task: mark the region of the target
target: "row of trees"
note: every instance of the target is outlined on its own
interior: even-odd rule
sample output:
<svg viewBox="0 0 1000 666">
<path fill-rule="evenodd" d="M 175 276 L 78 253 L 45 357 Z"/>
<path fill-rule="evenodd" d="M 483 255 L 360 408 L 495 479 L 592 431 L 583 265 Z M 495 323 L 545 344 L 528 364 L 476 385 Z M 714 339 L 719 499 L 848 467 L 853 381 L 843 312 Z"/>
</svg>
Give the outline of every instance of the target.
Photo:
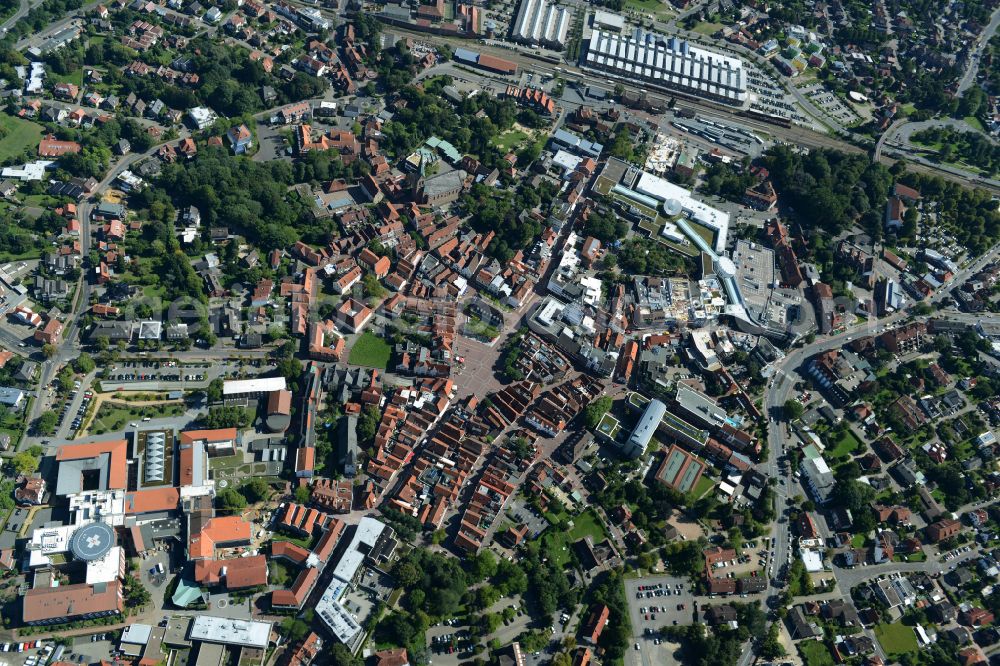
<svg viewBox="0 0 1000 666">
<path fill-rule="evenodd" d="M 27 35 L 38 33 L 56 20 L 64 18 L 83 5 L 83 0 L 45 0 L 8 29 L 4 42 L 8 45 Z"/>
</svg>

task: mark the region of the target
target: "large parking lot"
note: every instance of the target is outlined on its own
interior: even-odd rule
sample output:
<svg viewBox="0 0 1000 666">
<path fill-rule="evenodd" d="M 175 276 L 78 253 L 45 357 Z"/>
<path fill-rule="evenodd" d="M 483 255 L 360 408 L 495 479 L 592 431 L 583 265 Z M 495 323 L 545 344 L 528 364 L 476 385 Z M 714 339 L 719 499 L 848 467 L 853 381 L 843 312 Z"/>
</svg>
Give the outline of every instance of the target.
<svg viewBox="0 0 1000 666">
<path fill-rule="evenodd" d="M 861 119 L 856 112 L 833 94 L 819 85 L 807 90 L 805 94 L 815 103 L 817 107 L 840 123 L 849 124 L 857 122 Z"/>
<path fill-rule="evenodd" d="M 118 383 L 125 384 L 147 382 L 203 382 L 210 378 L 208 374 L 217 375 L 208 364 L 201 364 L 193 366 L 178 365 L 176 361 L 127 361 L 108 367 L 104 377 L 104 384 Z"/>
<path fill-rule="evenodd" d="M 655 633 L 665 626 L 690 624 L 694 621 L 695 601 L 689 580 L 681 577 L 664 575 L 625 580 L 625 590 L 634 636 L 638 638 L 647 636 L 647 630 Z"/>
</svg>

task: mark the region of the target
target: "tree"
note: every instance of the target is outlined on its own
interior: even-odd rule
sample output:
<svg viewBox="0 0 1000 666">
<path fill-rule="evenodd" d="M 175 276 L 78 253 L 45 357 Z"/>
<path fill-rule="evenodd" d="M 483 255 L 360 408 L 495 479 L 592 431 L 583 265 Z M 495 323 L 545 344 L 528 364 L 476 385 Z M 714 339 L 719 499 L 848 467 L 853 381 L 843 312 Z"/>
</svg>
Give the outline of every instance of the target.
<svg viewBox="0 0 1000 666">
<path fill-rule="evenodd" d="M 51 344 L 47 343 L 42 346 L 42 354 L 46 359 L 50 359 L 54 357 L 57 351 L 56 347 Z"/>
<path fill-rule="evenodd" d="M 587 405 L 584 411 L 584 420 L 587 428 L 592 429 L 596 428 L 604 416 L 610 409 L 612 405 L 612 400 L 610 396 L 603 396 Z"/>
<path fill-rule="evenodd" d="M 769 660 L 774 660 L 785 656 L 786 652 L 779 638 L 779 627 L 777 622 L 773 622 L 769 627 L 767 635 L 760 645 L 760 656 Z"/>
<path fill-rule="evenodd" d="M 11 464 L 14 470 L 20 475 L 29 476 L 38 470 L 39 462 L 38 457 L 26 451 L 16 454 L 11 460 Z"/>
<path fill-rule="evenodd" d="M 804 411 L 802 403 L 794 399 L 788 399 L 783 406 L 783 412 L 785 420 L 792 421 L 801 418 Z"/>
<path fill-rule="evenodd" d="M 241 428 L 247 427 L 251 422 L 253 418 L 253 414 L 249 409 L 235 405 L 226 405 L 224 406 L 211 408 L 208 413 L 202 419 L 206 427 L 211 429 L 236 427 Z"/>
<path fill-rule="evenodd" d="M 240 512 L 247 507 L 247 500 L 243 495 L 231 487 L 227 487 L 218 492 L 216 496 L 216 501 L 217 507 L 223 510 L 228 511 L 233 513 Z"/>
<path fill-rule="evenodd" d="M 358 421 L 356 431 L 359 442 L 363 444 L 367 444 L 373 441 L 381 419 L 381 414 L 378 409 L 371 405 L 366 407 Z"/>
<path fill-rule="evenodd" d="M 254 477 L 242 487 L 241 492 L 250 502 L 260 502 L 266 500 L 271 494 L 271 487 L 263 477 Z"/>
<path fill-rule="evenodd" d="M 126 578 L 124 591 L 126 600 L 128 606 L 134 608 L 140 608 L 151 602 L 151 594 L 141 582 L 135 577 L 130 576 Z"/>
<path fill-rule="evenodd" d="M 741 550 L 743 543 L 743 535 L 738 527 L 733 527 L 728 530 L 727 535 L 730 546 L 731 547 L 736 550 Z"/>
<path fill-rule="evenodd" d="M 295 501 L 299 504 L 304 505 L 308 504 L 311 500 L 311 488 L 307 485 L 298 485 L 294 492 Z"/>
<path fill-rule="evenodd" d="M 366 273 L 363 279 L 363 289 L 366 297 L 375 301 L 382 299 L 386 294 L 386 290 L 379 281 L 377 277 L 372 273 Z"/>
<path fill-rule="evenodd" d="M 400 560 L 394 569 L 394 576 L 404 590 L 411 588 L 417 584 L 421 577 L 421 573 L 412 562 Z"/>
<path fill-rule="evenodd" d="M 603 209 L 593 210 L 584 223 L 584 234 L 599 239 L 603 244 L 608 244 L 626 236 L 630 228 L 629 224 L 624 220 L 616 216 L 612 211 Z"/>
<path fill-rule="evenodd" d="M 74 362 L 74 364 L 76 371 L 82 374 L 86 374 L 94 370 L 96 366 L 96 364 L 91 356 L 86 352 L 82 352 Z"/>
<path fill-rule="evenodd" d="M 46 411 L 39 416 L 36 422 L 36 427 L 39 433 L 46 435 L 50 435 L 54 434 L 59 418 L 57 413 L 53 411 Z"/>
<path fill-rule="evenodd" d="M 282 630 L 288 638 L 290 643 L 296 643 L 303 640 L 311 629 L 307 623 L 300 619 L 292 617 L 288 617 L 283 620 L 281 626 Z"/>
<path fill-rule="evenodd" d="M 223 392 L 224 380 L 220 378 L 216 378 L 211 381 L 206 391 L 206 396 L 209 403 L 215 403 L 221 401 L 223 396 Z"/>
<path fill-rule="evenodd" d="M 856 515 L 868 506 L 875 497 L 875 491 L 870 485 L 862 483 L 854 479 L 837 480 L 833 493 L 834 503 L 847 509 Z"/>
<path fill-rule="evenodd" d="M 287 357 L 279 360 L 276 365 L 276 369 L 280 375 L 285 377 L 288 382 L 295 383 L 302 373 L 302 365 L 300 361 L 293 357 Z"/>
<path fill-rule="evenodd" d="M 475 580 L 480 581 L 491 578 L 496 574 L 498 565 L 497 559 L 491 550 L 484 550 L 472 558 L 467 560 L 467 570 Z"/>
<path fill-rule="evenodd" d="M 350 650 L 342 643 L 335 642 L 329 650 L 323 650 L 328 654 L 330 666 L 359 666 L 363 663 L 360 658 L 352 654 Z"/>
</svg>

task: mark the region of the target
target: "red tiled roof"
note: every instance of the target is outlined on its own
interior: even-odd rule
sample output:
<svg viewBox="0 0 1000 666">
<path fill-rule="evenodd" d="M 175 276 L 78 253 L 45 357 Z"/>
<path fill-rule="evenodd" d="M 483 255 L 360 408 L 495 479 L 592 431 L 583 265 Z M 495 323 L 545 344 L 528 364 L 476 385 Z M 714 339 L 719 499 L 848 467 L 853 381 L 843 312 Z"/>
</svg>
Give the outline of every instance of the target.
<svg viewBox="0 0 1000 666">
<path fill-rule="evenodd" d="M 125 505 L 125 511 L 126 515 L 166 511 L 177 509 L 180 497 L 178 488 L 172 487 L 145 489 L 126 494 Z"/>
<path fill-rule="evenodd" d="M 123 440 L 110 440 L 106 441 L 80 444 L 65 444 L 59 450 L 56 457 L 57 462 L 94 458 L 106 453 L 109 457 L 108 474 L 108 489 L 125 489 L 127 481 L 127 442 Z"/>
</svg>

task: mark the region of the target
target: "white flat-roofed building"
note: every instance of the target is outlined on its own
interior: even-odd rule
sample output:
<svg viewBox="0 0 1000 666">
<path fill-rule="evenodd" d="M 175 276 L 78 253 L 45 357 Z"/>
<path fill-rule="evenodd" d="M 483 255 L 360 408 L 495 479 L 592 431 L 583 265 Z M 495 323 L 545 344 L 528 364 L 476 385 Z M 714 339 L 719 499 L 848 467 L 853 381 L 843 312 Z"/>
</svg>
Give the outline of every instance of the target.
<svg viewBox="0 0 1000 666">
<path fill-rule="evenodd" d="M 591 36 L 585 60 L 586 66 L 616 74 L 624 78 L 639 81 L 727 104 L 740 107 L 746 106 L 749 100 L 746 71 L 740 59 L 694 47 L 689 42 L 636 28 L 629 33 L 621 34 L 596 28 Z"/>
<path fill-rule="evenodd" d="M 596 10 L 593 15 L 592 24 L 595 29 L 604 29 L 619 32 L 624 29 L 625 23 L 623 16 L 602 10 Z"/>
<path fill-rule="evenodd" d="M 720 253 L 725 250 L 728 235 L 729 215 L 694 198 L 689 190 L 676 185 L 661 177 L 642 171 L 634 188 L 636 192 L 662 202 L 674 200 L 691 221 L 705 227 L 714 232 L 715 238 L 713 245 L 716 252 Z"/>
<path fill-rule="evenodd" d="M 120 642 L 125 643 L 129 643 L 139 645 L 146 645 L 149 641 L 152 631 L 152 626 L 147 624 L 136 623 L 125 626 L 120 638 Z"/>
<path fill-rule="evenodd" d="M 214 111 L 206 107 L 193 107 L 187 110 L 188 117 L 195 125 L 198 130 L 203 130 L 214 123 L 218 118 Z"/>
<path fill-rule="evenodd" d="M 339 602 L 339 597 L 344 593 L 346 586 L 335 581 L 326 590 L 316 605 L 315 610 L 318 615 L 338 640 L 343 643 L 354 653 L 363 634 L 361 626 Z"/>
<path fill-rule="evenodd" d="M 564 178 L 568 177 L 579 165 L 584 159 L 559 148 L 555 154 L 552 161 L 554 165 L 558 166 L 562 169 Z"/>
<path fill-rule="evenodd" d="M 661 231 L 661 235 L 669 240 L 679 244 L 684 244 L 687 242 L 685 237 L 676 224 L 667 221 Z"/>
<path fill-rule="evenodd" d="M 558 49 L 564 48 L 566 42 L 570 20 L 570 10 L 565 7 L 558 7 L 545 0 L 522 0 L 512 31 L 512 38 L 517 41 L 529 44 L 539 44 Z"/>
<path fill-rule="evenodd" d="M 202 615 L 197 615 L 191 625 L 188 636 L 189 640 L 230 645 L 237 645 L 261 649 L 266 649 L 269 643 L 272 624 L 268 622 L 253 621 Z"/>
<path fill-rule="evenodd" d="M 335 566 L 333 573 L 335 578 L 348 584 L 352 584 L 359 569 L 364 561 L 366 554 L 372 550 L 385 529 L 386 525 L 375 519 L 366 517 L 360 521 L 350 544 L 344 554 Z"/>
<path fill-rule="evenodd" d="M 119 579 L 125 572 L 125 556 L 124 549 L 120 546 L 113 546 L 109 552 L 99 559 L 87 562 L 85 577 L 85 582 L 90 585 L 111 582 Z"/>
<path fill-rule="evenodd" d="M 114 489 L 103 491 L 85 491 L 67 496 L 69 512 L 73 518 L 73 524 L 80 525 L 98 520 L 117 528 L 124 524 L 125 504 L 125 491 Z"/>
<path fill-rule="evenodd" d="M 361 645 L 364 633 L 360 624 L 341 603 L 341 599 L 354 584 L 361 572 L 366 558 L 371 558 L 376 561 L 383 557 L 388 557 L 395 545 L 392 530 L 383 523 L 373 518 L 366 517 L 361 519 L 347 548 L 334 566 L 332 580 L 315 606 L 315 611 L 332 633 L 354 653 Z"/>
<path fill-rule="evenodd" d="M 55 162 L 51 160 L 37 160 L 20 166 L 10 167 L 4 167 L 0 173 L 0 177 L 7 178 L 13 178 L 25 182 L 42 180 L 45 175 L 46 170 L 50 168 Z"/>
<path fill-rule="evenodd" d="M 823 571 L 823 559 L 822 552 L 819 550 L 809 548 L 805 548 L 800 551 L 800 556 L 807 572 L 812 573 Z"/>
<path fill-rule="evenodd" d="M 40 528 L 33 531 L 26 548 L 28 559 L 28 566 L 32 568 L 43 566 L 50 566 L 52 562 L 49 556 L 67 552 L 70 537 L 76 529 L 76 525 L 63 525 L 50 528 Z"/>
<path fill-rule="evenodd" d="M 261 395 L 281 390 L 286 390 L 286 381 L 284 377 L 270 377 L 266 378 L 259 378 L 240 380 L 233 380 L 225 381 L 223 385 L 223 395 L 225 399 L 247 396 Z"/>
</svg>

